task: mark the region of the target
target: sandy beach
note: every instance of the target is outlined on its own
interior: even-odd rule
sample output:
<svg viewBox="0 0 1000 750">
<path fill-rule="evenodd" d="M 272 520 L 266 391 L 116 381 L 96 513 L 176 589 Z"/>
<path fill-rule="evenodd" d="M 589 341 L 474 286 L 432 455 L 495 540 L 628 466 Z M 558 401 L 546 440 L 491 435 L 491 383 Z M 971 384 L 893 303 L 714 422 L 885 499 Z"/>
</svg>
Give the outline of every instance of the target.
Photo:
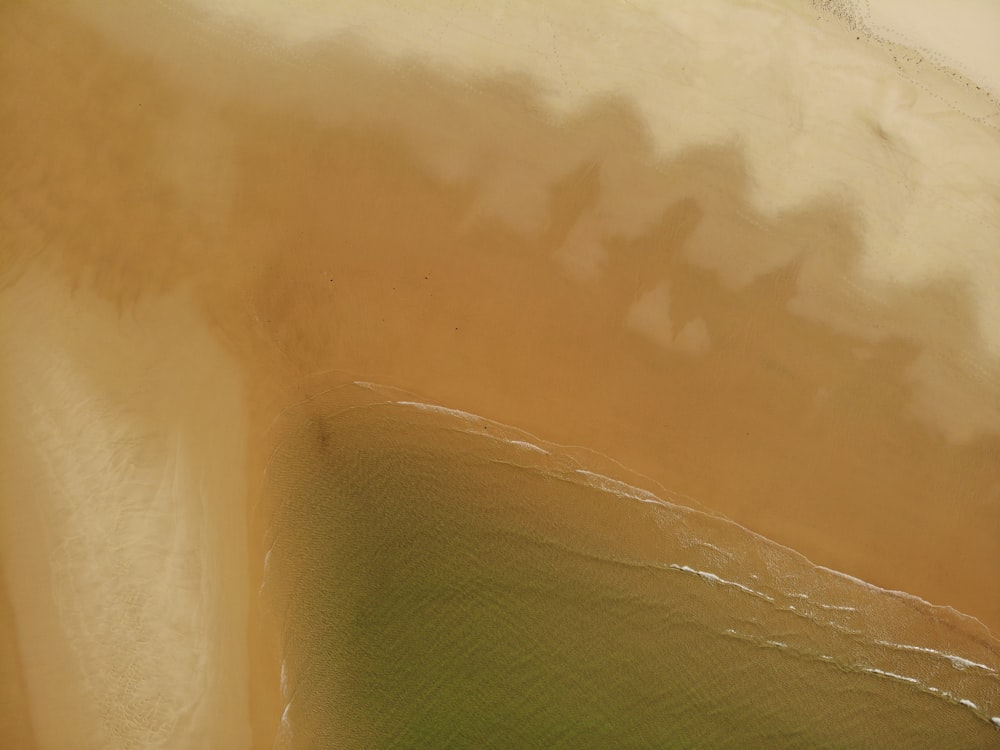
<svg viewBox="0 0 1000 750">
<path fill-rule="evenodd" d="M 280 618 L 260 601 L 271 512 L 264 489 L 278 421 L 292 406 L 340 384 L 369 380 L 515 427 L 551 444 L 583 448 L 648 489 L 726 518 L 833 570 L 958 611 L 984 643 L 1000 631 L 1000 200 L 998 100 L 958 71 L 924 63 L 881 31 L 796 3 L 675 8 L 603 4 L 584 20 L 567 3 L 487 15 L 448 8 L 412 16 L 379 4 L 344 12 L 309 7 L 277 15 L 268 4 L 249 3 L 239 15 L 222 5 L 16 2 L 0 9 L 0 155 L 0 408 L 6 427 L 0 440 L 0 740 L 15 747 L 271 747 L 287 702 L 280 689 Z M 777 41 L 762 52 L 750 27 Z"/>
</svg>

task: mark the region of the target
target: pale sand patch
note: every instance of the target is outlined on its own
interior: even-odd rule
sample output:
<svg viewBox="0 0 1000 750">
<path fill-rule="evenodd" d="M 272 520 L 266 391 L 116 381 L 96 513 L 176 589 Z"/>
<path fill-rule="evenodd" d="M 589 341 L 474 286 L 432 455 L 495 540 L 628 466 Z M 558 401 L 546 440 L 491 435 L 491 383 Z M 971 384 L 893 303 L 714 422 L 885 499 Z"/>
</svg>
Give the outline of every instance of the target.
<svg viewBox="0 0 1000 750">
<path fill-rule="evenodd" d="M 630 305 L 627 316 L 627 323 L 631 328 L 647 337 L 664 348 L 669 348 L 673 343 L 673 327 L 670 314 L 670 303 L 669 286 L 667 282 L 661 281 L 652 289 L 643 293 Z"/>
<path fill-rule="evenodd" d="M 183 294 L 147 298 L 124 313 L 86 290 L 73 291 L 43 273 L 27 274 L 0 294 L 0 356 L 4 360 L 2 476 L 2 550 L 30 710 L 39 748 L 240 748 L 249 742 L 244 452 L 246 430 L 240 376 L 192 312 Z"/>
<path fill-rule="evenodd" d="M 563 443 L 589 446 L 830 567 L 967 612 L 1000 630 L 1000 450 L 998 141 L 990 107 L 963 83 L 923 82 L 888 49 L 802 3 L 595 4 L 583 15 L 576 3 L 437 6 L 413 14 L 391 4 L 93 4 L 11 3 L 0 26 L 5 141 L 0 214 L 6 243 L 0 273 L 35 269 L 2 295 L 17 324 L 0 334 L 24 366 L 5 366 L 4 407 L 50 442 L 76 431 L 80 453 L 47 476 L 38 456 L 68 457 L 4 437 L 5 482 L 78 513 L 64 517 L 79 532 L 61 547 L 41 502 L 23 507 L 4 489 L 5 565 L 27 689 L 35 713 L 59 709 L 67 721 L 35 726 L 41 748 L 119 728 L 137 743 L 173 726 L 221 745 L 245 746 L 249 702 L 256 746 L 271 746 L 283 708 L 273 631 L 252 597 L 250 695 L 244 661 L 247 602 L 263 576 L 265 509 L 255 507 L 275 416 L 319 381 L 379 380 Z M 171 667 L 144 686 L 165 698 L 143 723 L 119 723 L 134 699 L 88 667 L 147 627 L 157 634 L 142 657 Z M 92 605 L 128 601 L 129 585 L 157 581 L 121 636 Z M 122 486 L 126 465 L 78 484 L 66 472 L 107 463 L 109 440 L 135 461 L 134 485 Z M 92 565 L 57 578 L 79 601 L 40 597 L 60 571 L 57 556 L 97 549 Z M 629 307 L 665 278 L 670 292 L 639 317 L 654 341 L 629 329 Z M 108 530 L 122 497 L 140 513 Z M 137 563 L 120 579 L 97 574 L 120 562 Z M 39 310 L 61 312 L 64 324 L 39 326 Z M 161 512 L 176 497 L 186 524 Z M 95 547 L 89 535 L 129 543 Z M 213 584 L 228 598 L 205 601 Z"/>
<path fill-rule="evenodd" d="M 670 294 L 668 281 L 660 281 L 652 289 L 643 292 L 631 303 L 626 316 L 626 325 L 636 332 L 665 349 L 696 355 L 705 353 L 710 345 L 710 338 L 705 321 L 700 317 L 687 321 L 675 335 L 670 310 Z"/>
</svg>

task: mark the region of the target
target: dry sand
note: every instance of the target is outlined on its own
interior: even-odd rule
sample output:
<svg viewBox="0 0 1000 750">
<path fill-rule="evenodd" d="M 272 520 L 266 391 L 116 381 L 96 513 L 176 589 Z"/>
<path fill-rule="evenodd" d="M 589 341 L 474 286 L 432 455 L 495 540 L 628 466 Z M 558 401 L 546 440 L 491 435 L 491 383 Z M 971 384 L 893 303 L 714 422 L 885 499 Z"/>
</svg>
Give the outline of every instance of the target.
<svg viewBox="0 0 1000 750">
<path fill-rule="evenodd" d="M 342 12 L 304 4 L 300 13 L 252 3 L 233 11 L 174 4 L 16 2 L 1 10 L 0 331 L 3 609 L 0 732 L 48 747 L 242 747 L 269 747 L 282 711 L 273 624 L 258 609 L 266 510 L 256 506 L 275 416 L 314 390 L 357 378 L 386 383 L 568 445 L 584 445 L 831 568 L 965 612 L 1000 633 L 1000 196 L 997 100 L 964 78 L 872 35 L 871 29 L 796 3 L 776 14 L 759 4 L 673 4 L 670 12 L 610 2 L 583 16 L 569 3 L 534 11 L 508 4 L 491 16 L 450 6 L 416 16 L 382 3 Z"/>
</svg>

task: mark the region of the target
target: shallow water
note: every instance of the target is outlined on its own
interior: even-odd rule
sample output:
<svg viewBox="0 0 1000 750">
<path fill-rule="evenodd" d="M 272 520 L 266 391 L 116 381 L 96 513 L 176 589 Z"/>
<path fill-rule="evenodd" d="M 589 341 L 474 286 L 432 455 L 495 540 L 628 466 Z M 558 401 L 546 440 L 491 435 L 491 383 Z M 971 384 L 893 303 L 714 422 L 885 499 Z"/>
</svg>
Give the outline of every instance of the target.
<svg viewBox="0 0 1000 750">
<path fill-rule="evenodd" d="M 581 470 L 578 456 L 570 456 L 498 424 L 385 396 L 386 390 L 351 386 L 310 400 L 285 416 L 283 441 L 269 468 L 269 490 L 274 506 L 264 592 L 282 626 L 284 716 L 281 747 L 609 747 L 970 747 L 993 747 L 998 739 L 990 717 L 1000 712 L 997 645 L 967 617 L 832 573 L 719 517 L 669 503 L 644 490 Z"/>
</svg>

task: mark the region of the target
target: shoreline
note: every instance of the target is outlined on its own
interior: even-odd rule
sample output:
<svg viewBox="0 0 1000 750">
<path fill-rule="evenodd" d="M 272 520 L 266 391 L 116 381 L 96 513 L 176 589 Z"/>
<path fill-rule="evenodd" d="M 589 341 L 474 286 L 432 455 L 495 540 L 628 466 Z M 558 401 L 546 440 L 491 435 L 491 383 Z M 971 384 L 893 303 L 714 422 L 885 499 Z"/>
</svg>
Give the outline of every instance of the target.
<svg viewBox="0 0 1000 750">
<path fill-rule="evenodd" d="M 340 525 L 338 504 L 351 502 L 334 492 L 316 511 L 306 511 L 310 485 L 326 486 L 325 472 L 338 465 L 350 467 L 349 492 L 362 492 L 369 481 L 381 487 L 392 479 L 378 468 L 381 453 L 405 474 L 408 451 L 415 447 L 425 472 L 458 477 L 460 487 L 484 487 L 475 467 L 499 467 L 520 477 L 500 490 L 504 503 L 467 490 L 449 501 L 417 490 L 382 510 L 377 502 L 371 521 L 378 526 L 407 523 L 386 518 L 439 518 L 439 513 L 479 519 L 495 532 L 535 541 L 575 569 L 599 564 L 615 576 L 642 570 L 643 576 L 616 593 L 644 600 L 656 590 L 666 603 L 687 585 L 702 590 L 706 596 L 724 597 L 728 606 L 711 608 L 708 628 L 754 646 L 778 649 L 787 657 L 828 664 L 853 675 L 871 674 L 915 689 L 950 706 L 972 711 L 985 729 L 1000 707 L 995 698 L 1000 662 L 1000 644 L 970 620 L 812 566 L 808 561 L 724 520 L 657 500 L 646 492 L 572 468 L 576 462 L 545 444 L 546 453 L 524 447 L 519 431 L 498 434 L 499 425 L 426 405 L 350 396 L 350 390 L 321 395 L 296 409 L 282 428 L 271 494 L 276 502 L 275 529 L 278 565 L 267 581 L 278 606 L 294 612 L 299 634 L 285 646 L 300 659 L 319 659 L 323 647 L 310 658 L 298 650 L 318 648 L 308 640 L 310 617 L 327 624 L 338 617 L 339 606 L 321 605 L 313 612 L 311 586 L 333 585 L 310 565 L 329 558 L 319 567 L 328 577 L 353 543 L 348 537 L 314 539 L 306 532 L 302 550 L 289 540 L 290 523 L 308 523 L 313 513 L 320 528 Z M 548 489 L 551 505 L 537 506 L 538 497 L 523 493 L 527 475 L 562 480 L 562 490 Z M 331 644 L 331 656 L 350 673 L 351 651 L 344 644 Z M 292 671 L 296 687 L 313 686 L 307 676 Z M 312 727 L 308 714 L 298 714 L 294 723 Z M 686 575 L 691 583 L 670 583 L 671 575 Z M 408 561 L 414 553 L 411 538 L 403 546 Z M 350 443 L 331 456 L 328 451 L 346 440 Z M 951 653 L 933 648 L 948 643 Z M 302 586 L 301 576 L 314 581 Z"/>
<path fill-rule="evenodd" d="M 288 413 L 309 410 L 315 402 L 322 403 L 338 392 L 357 389 L 380 394 L 384 400 L 361 399 L 332 412 L 321 411 L 328 418 L 338 418 L 344 411 L 390 406 L 401 406 L 453 419 L 464 425 L 456 430 L 482 438 L 487 437 L 504 445 L 524 449 L 556 461 L 564 470 L 581 476 L 580 482 L 599 490 L 641 502 L 670 505 L 732 526 L 748 536 L 774 547 L 815 569 L 847 583 L 865 588 L 879 595 L 897 599 L 933 611 L 944 612 L 969 628 L 970 635 L 1000 656 L 1000 641 L 987 625 L 974 616 L 945 604 L 933 603 L 905 590 L 888 589 L 845 572 L 818 564 L 794 548 L 783 545 L 764 534 L 745 526 L 690 498 L 672 495 L 668 489 L 648 476 L 637 474 L 618 461 L 584 446 L 553 443 L 517 427 L 481 415 L 435 403 L 418 400 L 421 396 L 403 389 L 369 381 L 341 380 L 342 375 L 325 387 L 317 385 L 328 377 L 307 379 L 311 390 L 320 389 L 307 398 L 285 407 L 275 419 L 268 434 L 279 435 L 282 430 L 276 426 L 288 420 Z M 980 629 L 978 634 L 972 634 L 972 629 Z"/>
</svg>

